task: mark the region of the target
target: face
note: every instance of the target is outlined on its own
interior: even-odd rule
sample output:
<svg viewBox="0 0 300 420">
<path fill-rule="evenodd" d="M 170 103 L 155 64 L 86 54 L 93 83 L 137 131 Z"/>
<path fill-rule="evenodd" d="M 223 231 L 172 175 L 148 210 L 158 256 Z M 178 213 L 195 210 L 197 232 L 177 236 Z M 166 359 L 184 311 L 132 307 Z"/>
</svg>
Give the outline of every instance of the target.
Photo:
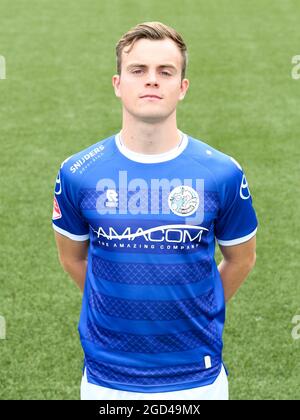
<svg viewBox="0 0 300 420">
<path fill-rule="evenodd" d="M 140 39 L 136 41 L 132 49 L 129 53 L 122 52 L 122 60 L 121 75 L 114 75 L 112 81 L 116 96 L 121 99 L 123 106 L 123 111 L 140 120 L 147 122 L 158 122 L 167 118 L 176 110 L 177 103 L 184 98 L 190 82 L 186 79 L 181 80 L 182 58 L 181 52 L 175 43 L 171 39 L 157 40 Z M 145 95 L 154 95 L 160 98 L 156 98 Z M 129 50 L 128 46 L 125 51 Z"/>
</svg>

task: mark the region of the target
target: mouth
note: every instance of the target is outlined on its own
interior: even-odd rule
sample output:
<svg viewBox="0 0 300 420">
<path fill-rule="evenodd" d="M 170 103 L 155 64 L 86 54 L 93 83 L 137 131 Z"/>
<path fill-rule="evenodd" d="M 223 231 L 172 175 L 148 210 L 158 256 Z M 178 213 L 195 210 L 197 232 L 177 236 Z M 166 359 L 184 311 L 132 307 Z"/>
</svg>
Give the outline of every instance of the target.
<svg viewBox="0 0 300 420">
<path fill-rule="evenodd" d="M 156 95 L 145 95 L 140 98 L 142 99 L 147 99 L 158 100 L 162 99 L 162 98 Z"/>
</svg>

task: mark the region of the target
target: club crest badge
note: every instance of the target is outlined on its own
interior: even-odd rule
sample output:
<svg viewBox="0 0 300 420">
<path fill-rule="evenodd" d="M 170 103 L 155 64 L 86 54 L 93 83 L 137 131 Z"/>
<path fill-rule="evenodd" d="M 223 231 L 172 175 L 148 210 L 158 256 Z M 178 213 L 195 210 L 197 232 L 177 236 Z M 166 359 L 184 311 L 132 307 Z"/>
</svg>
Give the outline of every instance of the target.
<svg viewBox="0 0 300 420">
<path fill-rule="evenodd" d="M 173 213 L 179 216 L 184 216 L 184 217 L 192 215 L 199 207 L 199 196 L 197 192 L 191 187 L 182 185 L 174 188 L 170 193 L 168 199 L 168 204 Z"/>
</svg>

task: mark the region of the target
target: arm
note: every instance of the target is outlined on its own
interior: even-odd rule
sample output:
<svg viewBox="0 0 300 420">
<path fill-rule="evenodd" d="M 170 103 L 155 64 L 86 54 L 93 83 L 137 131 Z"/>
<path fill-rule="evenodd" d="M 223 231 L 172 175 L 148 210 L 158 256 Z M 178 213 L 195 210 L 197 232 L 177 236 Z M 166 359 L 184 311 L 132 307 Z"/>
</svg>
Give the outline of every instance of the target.
<svg viewBox="0 0 300 420">
<path fill-rule="evenodd" d="M 71 277 L 75 282 L 83 293 L 87 266 L 87 256 L 88 252 L 89 240 L 81 241 L 76 241 L 72 240 L 65 236 L 55 231 L 55 238 L 60 262 L 63 268 Z"/>
<path fill-rule="evenodd" d="M 249 240 L 241 244 L 230 246 L 225 246 L 219 245 L 221 251 L 223 255 L 223 258 L 218 267 L 222 280 L 226 302 L 232 297 L 255 265 L 256 257 L 256 235 Z"/>
</svg>

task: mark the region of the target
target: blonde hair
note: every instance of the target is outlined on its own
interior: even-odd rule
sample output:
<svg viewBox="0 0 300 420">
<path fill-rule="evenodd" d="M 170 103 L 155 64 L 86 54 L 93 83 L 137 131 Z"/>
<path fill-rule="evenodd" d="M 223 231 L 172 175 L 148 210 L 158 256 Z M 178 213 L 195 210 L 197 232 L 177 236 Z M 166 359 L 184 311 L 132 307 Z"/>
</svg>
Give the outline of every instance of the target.
<svg viewBox="0 0 300 420">
<path fill-rule="evenodd" d="M 116 45 L 116 50 L 117 72 L 121 76 L 122 51 L 129 53 L 133 47 L 135 42 L 140 39 L 161 40 L 169 38 L 175 42 L 179 49 L 181 53 L 182 57 L 182 63 L 181 80 L 184 80 L 188 59 L 187 48 L 180 34 L 172 28 L 160 22 L 146 22 L 139 24 L 132 28 L 123 35 Z M 131 47 L 126 51 L 123 49 L 128 46 Z"/>
</svg>

